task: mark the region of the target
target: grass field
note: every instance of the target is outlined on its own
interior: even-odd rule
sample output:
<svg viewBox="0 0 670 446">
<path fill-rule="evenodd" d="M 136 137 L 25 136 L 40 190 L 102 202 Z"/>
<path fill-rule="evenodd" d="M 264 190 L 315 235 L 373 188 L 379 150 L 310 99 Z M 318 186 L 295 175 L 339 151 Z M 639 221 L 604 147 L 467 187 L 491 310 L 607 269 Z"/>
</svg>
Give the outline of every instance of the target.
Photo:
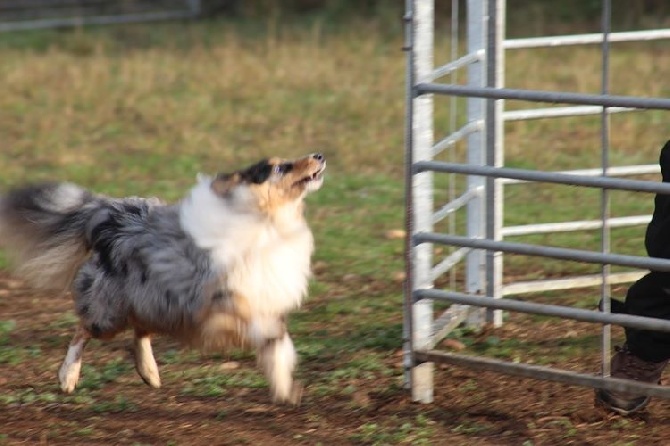
<svg viewBox="0 0 670 446">
<path fill-rule="evenodd" d="M 88 348 L 80 390 L 66 397 L 57 391 L 55 374 L 75 322 L 67 297 L 34 292 L 0 271 L 0 444 L 494 444 L 662 444 L 670 433 L 670 407 L 660 401 L 652 406 L 652 416 L 639 421 L 614 418 L 593 411 L 590 391 L 440 366 L 436 404 L 421 406 L 411 403 L 402 385 L 401 349 L 403 241 L 385 235 L 403 226 L 403 173 L 404 61 L 400 28 L 368 19 L 334 25 L 316 21 L 301 23 L 216 21 L 193 24 L 154 24 L 67 31 L 46 31 L 0 35 L 0 74 L 4 86 L 0 101 L 0 189 L 35 179 L 71 180 L 99 192 L 116 195 L 153 195 L 178 201 L 199 172 L 227 171 L 272 154 L 288 157 L 319 150 L 328 156 L 329 170 L 324 188 L 309 199 L 308 218 L 314 230 L 317 246 L 309 301 L 290 321 L 301 360 L 299 375 L 307 387 L 302 407 L 286 408 L 268 405 L 266 382 L 255 372 L 251 355 L 236 352 L 211 356 L 183 350 L 168 340 L 159 340 L 155 347 L 165 387 L 157 392 L 144 387 L 127 359 L 128 338 Z M 598 367 L 598 327 L 537 317 L 509 315 L 504 329 L 479 333 L 457 332 L 454 337 L 468 352 L 596 372 Z M 505 165 L 553 170 L 599 166 L 599 117 L 508 124 Z M 506 76 L 509 87 L 599 92 L 599 53 L 594 47 L 509 52 Z M 506 191 L 506 225 L 599 217 L 599 193 L 567 187 L 512 187 Z M 612 57 L 612 93 L 669 97 L 670 53 L 666 42 L 614 46 Z M 612 117 L 612 165 L 655 163 L 659 147 L 670 137 L 667 113 L 651 112 Z M 511 256 L 505 277 L 519 279 L 563 276 L 574 271 L 592 271 L 592 267 Z M 647 214 L 653 206 L 649 194 L 612 193 L 614 215 Z M 521 240 L 562 246 L 598 248 L 598 233 L 527 237 Z M 613 250 L 625 254 L 642 254 L 643 228 L 614 231 Z M 599 298 L 595 290 L 545 294 L 536 299 L 591 308 Z M 448 102 L 437 101 L 437 134 L 449 130 Z M 440 40 L 438 57 L 446 61 L 448 42 Z M 455 147 L 454 157 L 462 156 L 463 146 Z M 509 102 L 509 109 L 528 105 Z"/>
</svg>

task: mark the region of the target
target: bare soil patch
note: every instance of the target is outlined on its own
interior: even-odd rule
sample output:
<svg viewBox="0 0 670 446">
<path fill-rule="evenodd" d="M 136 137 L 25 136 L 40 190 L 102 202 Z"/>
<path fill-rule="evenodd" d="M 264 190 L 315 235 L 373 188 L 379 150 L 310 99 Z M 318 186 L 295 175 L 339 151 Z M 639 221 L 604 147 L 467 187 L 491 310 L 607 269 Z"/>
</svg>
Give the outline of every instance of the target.
<svg viewBox="0 0 670 446">
<path fill-rule="evenodd" d="M 222 360 L 205 356 L 167 364 L 159 364 L 164 377 L 164 388 L 153 390 L 144 385 L 131 369 L 103 381 L 97 388 L 81 391 L 87 398 L 59 394 L 56 373 L 71 333 L 67 316 L 71 304 L 67 296 L 56 297 L 27 289 L 21 283 L 3 275 L 0 279 L 0 321 L 12 320 L 16 324 L 0 345 L 17 356 L 5 355 L 0 365 L 0 444 L 104 445 L 113 444 L 180 445 L 206 445 L 265 444 L 269 445 L 398 444 L 507 445 L 538 445 L 667 444 L 670 434 L 670 405 L 664 401 L 653 401 L 646 416 L 630 419 L 607 414 L 592 405 L 592 390 L 438 365 L 435 403 L 427 405 L 414 404 L 399 385 L 401 350 L 388 351 L 387 362 L 398 372 L 384 379 L 356 379 L 350 393 L 321 391 L 309 382 L 321 374 L 338 369 L 338 359 L 334 357 L 301 362 L 299 373 L 307 388 L 300 407 L 277 406 L 270 404 L 266 388 L 237 382 L 219 396 L 193 395 L 183 390 L 194 370 Z M 578 335 L 582 326 L 546 323 L 537 331 L 537 324 L 519 317 L 494 334 L 502 339 L 509 336 L 544 342 Z M 128 339 L 122 337 L 106 344 L 96 343 L 86 351 L 85 362 L 95 369 L 104 369 L 108 361 L 128 360 Z M 597 371 L 599 358 L 595 354 L 561 361 L 560 367 Z M 160 339 L 154 344 L 157 355 L 176 346 L 166 339 Z M 253 359 L 244 357 L 239 362 L 239 369 L 253 369 Z M 221 373 L 232 373 L 223 366 Z"/>
</svg>

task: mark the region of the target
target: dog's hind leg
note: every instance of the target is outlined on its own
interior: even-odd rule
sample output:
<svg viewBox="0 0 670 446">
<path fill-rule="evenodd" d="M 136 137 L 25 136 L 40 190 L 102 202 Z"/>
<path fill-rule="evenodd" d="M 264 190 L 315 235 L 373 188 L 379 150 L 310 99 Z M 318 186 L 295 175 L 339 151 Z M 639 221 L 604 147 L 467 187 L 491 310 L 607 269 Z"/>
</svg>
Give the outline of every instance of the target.
<svg viewBox="0 0 670 446">
<path fill-rule="evenodd" d="M 61 388 L 65 393 L 71 393 L 75 388 L 78 382 L 80 374 L 83 351 L 85 346 L 91 337 L 90 333 L 80 325 L 77 329 L 73 338 L 70 343 L 64 360 L 59 370 L 58 376 Z"/>
<path fill-rule="evenodd" d="M 282 336 L 275 339 L 268 340 L 266 344 L 259 348 L 258 355 L 259 365 L 265 373 L 269 382 L 274 402 L 287 403 L 297 405 L 300 403 L 302 392 L 302 386 L 293 380 L 293 372 L 298 359 L 291 339 L 287 331 Z"/>
<path fill-rule="evenodd" d="M 137 329 L 135 330 L 134 349 L 134 354 L 136 369 L 141 378 L 143 379 L 146 384 L 154 388 L 158 388 L 161 386 L 161 382 L 157 365 L 153 353 L 149 334 Z"/>
</svg>

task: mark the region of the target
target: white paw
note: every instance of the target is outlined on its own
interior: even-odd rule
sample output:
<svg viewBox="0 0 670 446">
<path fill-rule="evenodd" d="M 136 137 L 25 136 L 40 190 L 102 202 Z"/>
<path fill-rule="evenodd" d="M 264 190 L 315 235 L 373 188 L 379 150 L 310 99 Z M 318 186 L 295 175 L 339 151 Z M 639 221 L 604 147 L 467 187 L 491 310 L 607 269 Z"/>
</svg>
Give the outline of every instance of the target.
<svg viewBox="0 0 670 446">
<path fill-rule="evenodd" d="M 79 363 L 70 364 L 64 363 L 59 370 L 58 376 L 61 388 L 63 392 L 68 393 L 72 393 L 76 387 L 79 379 L 80 373 L 81 364 Z"/>
<path fill-rule="evenodd" d="M 161 388 L 161 381 L 157 367 L 154 363 L 153 366 L 144 364 L 137 364 L 137 371 L 140 376 L 146 384 L 153 388 Z"/>
<path fill-rule="evenodd" d="M 273 401 L 276 403 L 282 403 L 289 404 L 295 406 L 299 406 L 301 402 L 303 392 L 303 388 L 302 384 L 298 381 L 294 381 L 290 388 L 284 389 L 280 391 L 273 389 Z"/>
</svg>

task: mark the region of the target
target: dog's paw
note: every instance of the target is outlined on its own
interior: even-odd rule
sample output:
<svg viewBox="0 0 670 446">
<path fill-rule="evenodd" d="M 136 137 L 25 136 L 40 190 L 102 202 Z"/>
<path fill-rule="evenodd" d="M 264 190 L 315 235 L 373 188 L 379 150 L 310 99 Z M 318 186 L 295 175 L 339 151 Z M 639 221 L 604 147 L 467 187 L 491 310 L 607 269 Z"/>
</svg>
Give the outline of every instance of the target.
<svg viewBox="0 0 670 446">
<path fill-rule="evenodd" d="M 65 393 L 71 393 L 74 391 L 79 380 L 80 372 L 80 364 L 63 364 L 59 370 L 58 377 L 60 384 L 61 390 Z"/>
<path fill-rule="evenodd" d="M 298 381 L 294 381 L 292 386 L 290 390 L 286 394 L 280 395 L 276 393 L 274 394 L 273 399 L 274 402 L 280 404 L 286 404 L 296 406 L 300 406 L 301 401 L 303 392 L 303 387 L 302 383 Z"/>
<path fill-rule="evenodd" d="M 158 367 L 151 348 L 150 338 L 145 336 L 146 337 L 137 337 L 135 341 L 135 349 L 134 353 L 135 359 L 135 367 L 137 372 L 146 384 L 153 388 L 161 388 L 161 382 Z"/>
<path fill-rule="evenodd" d="M 136 371 L 145 383 L 152 388 L 161 388 L 161 381 L 157 365 L 152 355 L 139 355 L 136 364 Z"/>
<path fill-rule="evenodd" d="M 161 388 L 161 382 L 159 374 L 157 368 L 146 368 L 142 371 L 138 365 L 137 371 L 140 376 L 145 383 L 149 386 L 153 388 Z"/>
<path fill-rule="evenodd" d="M 152 387 L 156 389 L 160 388 L 161 384 L 161 378 L 156 369 L 152 370 L 140 370 L 138 366 L 137 373 L 147 386 Z"/>
</svg>

